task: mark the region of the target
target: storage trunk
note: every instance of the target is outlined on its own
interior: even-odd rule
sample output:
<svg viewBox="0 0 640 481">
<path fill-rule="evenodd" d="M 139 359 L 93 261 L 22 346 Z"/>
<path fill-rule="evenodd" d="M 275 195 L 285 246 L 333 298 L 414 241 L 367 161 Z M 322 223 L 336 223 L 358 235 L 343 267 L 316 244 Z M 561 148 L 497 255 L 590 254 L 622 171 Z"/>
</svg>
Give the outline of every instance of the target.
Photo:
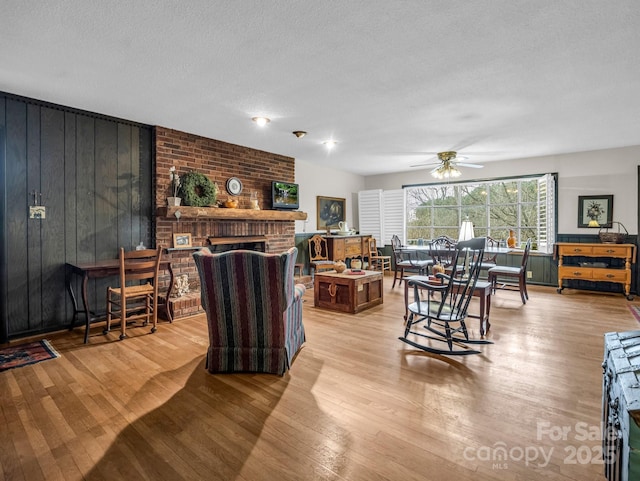
<svg viewBox="0 0 640 481">
<path fill-rule="evenodd" d="M 602 411 L 604 472 L 606 479 L 610 481 L 634 481 L 640 479 L 640 383 L 638 376 L 640 369 L 640 331 L 619 332 L 605 333 L 605 350 L 603 366 L 603 413 Z"/>
<path fill-rule="evenodd" d="M 350 313 L 356 313 L 373 306 L 383 303 L 383 274 L 378 271 L 361 271 L 365 273 L 358 275 L 349 274 L 350 270 L 342 274 L 335 272 L 324 272 L 315 274 L 314 287 L 314 306 Z"/>
</svg>

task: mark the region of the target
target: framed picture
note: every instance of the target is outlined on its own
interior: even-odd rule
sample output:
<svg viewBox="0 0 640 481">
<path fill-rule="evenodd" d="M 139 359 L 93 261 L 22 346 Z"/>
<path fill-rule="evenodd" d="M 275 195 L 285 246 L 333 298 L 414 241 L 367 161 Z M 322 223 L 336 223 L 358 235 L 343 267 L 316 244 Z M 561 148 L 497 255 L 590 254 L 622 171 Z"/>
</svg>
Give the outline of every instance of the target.
<svg viewBox="0 0 640 481">
<path fill-rule="evenodd" d="M 608 228 L 612 227 L 613 217 L 613 195 L 597 195 L 593 196 L 578 196 L 578 228 L 599 227 L 603 227 Z"/>
<path fill-rule="evenodd" d="M 339 222 L 345 221 L 346 215 L 346 199 L 329 197 L 317 196 L 317 229 L 327 229 L 334 226 L 337 228 Z"/>
<path fill-rule="evenodd" d="M 173 242 L 174 248 L 183 248 L 192 247 L 192 238 L 190 233 L 174 233 L 173 236 Z"/>
</svg>

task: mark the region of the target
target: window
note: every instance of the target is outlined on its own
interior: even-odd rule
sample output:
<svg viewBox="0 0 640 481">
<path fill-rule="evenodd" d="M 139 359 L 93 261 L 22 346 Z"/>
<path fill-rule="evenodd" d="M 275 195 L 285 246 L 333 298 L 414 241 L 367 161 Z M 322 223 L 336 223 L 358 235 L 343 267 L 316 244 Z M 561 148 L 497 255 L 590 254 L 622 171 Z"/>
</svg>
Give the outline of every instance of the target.
<svg viewBox="0 0 640 481">
<path fill-rule="evenodd" d="M 484 181 L 406 186 L 406 237 L 408 243 L 416 243 L 418 239 L 430 239 L 443 235 L 457 239 L 461 223 L 467 216 L 473 223 L 476 236 L 489 236 L 498 240 L 505 240 L 509 234 L 509 230 L 514 230 L 519 244 L 524 244 L 528 238 L 532 238 L 532 249 L 550 254 L 555 238 L 555 195 L 556 175 L 552 174 L 545 175 Z"/>
</svg>

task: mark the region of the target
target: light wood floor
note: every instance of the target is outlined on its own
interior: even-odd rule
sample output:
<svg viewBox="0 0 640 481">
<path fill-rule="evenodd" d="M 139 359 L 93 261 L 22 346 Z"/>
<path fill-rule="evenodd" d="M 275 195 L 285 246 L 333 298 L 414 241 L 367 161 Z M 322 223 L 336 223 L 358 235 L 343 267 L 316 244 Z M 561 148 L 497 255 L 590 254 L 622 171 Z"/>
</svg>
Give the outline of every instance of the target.
<svg viewBox="0 0 640 481">
<path fill-rule="evenodd" d="M 117 332 L 104 338 L 99 327 L 93 329 L 88 346 L 82 343 L 82 329 L 47 336 L 62 358 L 0 373 L 0 479 L 17 480 L 275 480 L 602 480 L 603 465 L 598 464 L 599 439 L 583 439 L 585 430 L 600 430 L 603 333 L 639 328 L 623 296 L 567 290 L 560 296 L 552 288 L 530 287 L 530 302 L 523 307 L 516 292 L 500 292 L 494 297 L 489 338 L 496 343 L 482 348 L 482 355 L 451 359 L 419 353 L 396 338 L 403 332 L 403 288 L 391 289 L 391 277 L 386 278 L 384 304 L 356 315 L 344 315 L 313 308 L 313 290 L 307 291 L 304 318 L 308 340 L 285 377 L 252 374 L 210 375 L 203 369 L 207 335 L 204 316 L 163 323 L 153 336 L 146 328 L 132 328 L 126 341 L 117 341 Z M 498 447 L 507 450 L 506 460 L 491 460 Z M 561 440 L 556 436 L 562 428 L 571 430 Z M 477 320 L 472 320 L 473 336 L 478 334 Z"/>
</svg>

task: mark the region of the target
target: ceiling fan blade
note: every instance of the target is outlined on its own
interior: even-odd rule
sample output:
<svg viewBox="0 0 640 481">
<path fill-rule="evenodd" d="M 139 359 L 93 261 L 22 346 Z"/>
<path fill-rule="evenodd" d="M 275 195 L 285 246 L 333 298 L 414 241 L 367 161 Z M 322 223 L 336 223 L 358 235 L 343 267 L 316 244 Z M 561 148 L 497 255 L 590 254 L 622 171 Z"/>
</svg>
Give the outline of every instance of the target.
<svg viewBox="0 0 640 481">
<path fill-rule="evenodd" d="M 423 163 L 419 164 L 412 165 L 409 167 L 424 167 L 435 166 L 439 166 L 442 164 L 438 163 Z"/>
<path fill-rule="evenodd" d="M 451 149 L 458 154 L 457 157 L 473 156 L 488 155 L 501 155 L 505 153 L 504 151 L 458 151 Z M 416 155 L 429 156 L 436 156 L 440 152 L 430 151 L 403 151 L 401 152 L 392 152 L 393 155 L 410 156 Z"/>
<path fill-rule="evenodd" d="M 473 168 L 483 168 L 484 166 L 479 164 L 475 164 L 465 163 L 455 162 L 456 167 L 457 166 Z"/>
</svg>

